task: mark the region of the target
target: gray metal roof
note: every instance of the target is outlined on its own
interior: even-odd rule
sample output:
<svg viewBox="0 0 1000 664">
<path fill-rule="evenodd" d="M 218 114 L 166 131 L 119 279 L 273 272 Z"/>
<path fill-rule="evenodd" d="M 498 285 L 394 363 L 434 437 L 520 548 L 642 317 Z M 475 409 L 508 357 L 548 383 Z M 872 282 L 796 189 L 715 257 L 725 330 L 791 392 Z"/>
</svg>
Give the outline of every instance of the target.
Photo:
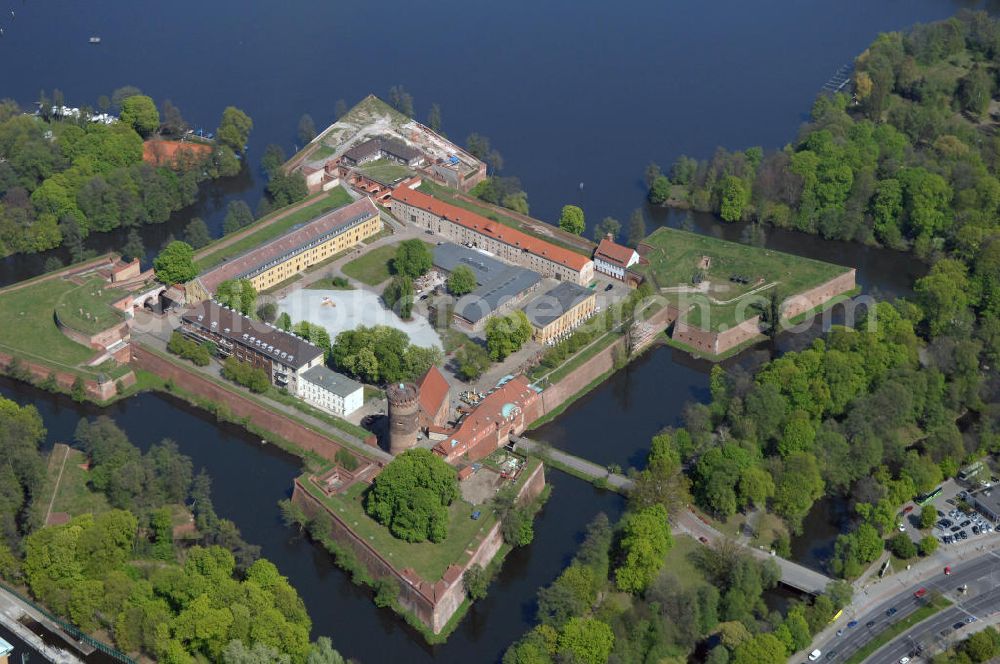
<svg viewBox="0 0 1000 664">
<path fill-rule="evenodd" d="M 246 317 L 213 301 L 206 301 L 189 308 L 182 316 L 182 321 L 189 325 L 220 336 L 232 342 L 252 349 L 296 370 L 323 355 L 323 350 L 305 340 L 269 324 Z"/>
<path fill-rule="evenodd" d="M 515 298 L 538 284 L 541 280 L 541 276 L 533 271 L 504 263 L 497 259 L 470 248 L 452 243 L 443 243 L 435 247 L 433 263 L 436 268 L 444 272 L 450 273 L 460 265 L 468 266 L 475 275 L 478 286 L 473 292 L 459 299 L 455 310 L 457 314 L 474 324 L 495 312 L 505 301 Z"/>
<path fill-rule="evenodd" d="M 302 378 L 311 383 L 318 385 L 331 392 L 343 398 L 346 398 L 358 390 L 363 388 L 362 384 L 343 375 L 335 372 L 323 365 L 318 365 L 309 369 L 302 374 Z"/>
<path fill-rule="evenodd" d="M 536 327 L 542 328 L 558 319 L 571 309 L 595 294 L 589 289 L 570 282 L 563 282 L 534 299 L 525 306 L 524 310 L 530 322 Z"/>
</svg>

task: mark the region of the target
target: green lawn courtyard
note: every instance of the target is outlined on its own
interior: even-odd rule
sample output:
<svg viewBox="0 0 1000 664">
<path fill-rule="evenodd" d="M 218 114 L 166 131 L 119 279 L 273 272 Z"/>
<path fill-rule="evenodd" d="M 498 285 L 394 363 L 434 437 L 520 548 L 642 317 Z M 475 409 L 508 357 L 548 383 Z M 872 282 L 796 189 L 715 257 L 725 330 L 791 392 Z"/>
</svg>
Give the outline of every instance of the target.
<svg viewBox="0 0 1000 664">
<path fill-rule="evenodd" d="M 448 534 L 442 543 L 425 542 L 410 543 L 393 536 L 386 527 L 380 524 L 366 514 L 363 507 L 364 492 L 369 486 L 364 483 L 355 484 L 342 495 L 327 496 L 306 478 L 302 478 L 302 483 L 311 494 L 325 504 L 350 526 L 355 533 L 367 541 L 399 570 L 411 567 L 424 579 L 431 582 L 439 581 L 450 564 L 462 562 L 464 553 L 477 539 L 486 535 L 495 523 L 495 515 L 487 508 L 481 508 L 482 516 L 477 521 L 470 518 L 476 508 L 460 499 L 453 502 L 449 509 Z"/>
<path fill-rule="evenodd" d="M 247 228 L 256 229 L 231 244 L 213 251 L 209 244 L 208 252 L 196 261 L 198 269 L 203 272 L 223 261 L 244 253 L 289 231 L 294 227 L 309 221 L 324 213 L 351 203 L 353 199 L 342 186 L 338 186 L 319 196 L 310 204 L 271 223 L 271 219 L 282 214 L 284 210 L 279 210 L 258 220 Z M 241 233 L 247 229 L 241 229 Z"/>
<path fill-rule="evenodd" d="M 386 185 L 390 185 L 398 181 L 409 177 L 413 175 L 414 171 L 390 159 L 383 158 L 369 163 L 358 169 L 364 175 L 376 181 Z"/>
<path fill-rule="evenodd" d="M 396 253 L 399 243 L 393 243 L 378 247 L 345 264 L 342 269 L 345 275 L 370 286 L 378 285 L 388 279 L 391 275 L 390 263 Z M 432 244 L 424 242 L 429 248 L 433 248 Z"/>
<path fill-rule="evenodd" d="M 77 286 L 72 285 L 58 300 L 55 310 L 63 324 L 75 330 L 88 335 L 96 334 L 126 320 L 123 312 L 111 306 L 115 302 L 125 297 L 127 292 L 110 287 L 102 277 L 94 277 Z"/>
<path fill-rule="evenodd" d="M 776 289 L 782 300 L 817 286 L 849 270 L 845 267 L 777 251 L 727 241 L 661 226 L 642 242 L 652 248 L 643 256 L 650 263 L 633 268 L 645 275 L 656 290 L 673 303 L 685 308 L 694 305 L 686 319 L 689 324 L 714 331 L 730 328 L 758 314 L 758 310 L 749 304 L 754 301 L 765 302 L 771 289 Z"/>
<path fill-rule="evenodd" d="M 58 278 L 38 281 L 0 294 L 0 349 L 11 352 L 26 359 L 71 369 L 96 354 L 93 350 L 71 340 L 60 331 L 54 322 L 54 313 L 60 304 L 65 308 L 72 306 L 79 308 L 86 301 L 93 304 L 85 289 L 81 292 L 78 285 Z M 72 291 L 77 291 L 77 297 L 68 296 Z M 110 324 L 112 314 L 107 314 Z M 106 314 L 100 313 L 99 320 Z"/>
</svg>

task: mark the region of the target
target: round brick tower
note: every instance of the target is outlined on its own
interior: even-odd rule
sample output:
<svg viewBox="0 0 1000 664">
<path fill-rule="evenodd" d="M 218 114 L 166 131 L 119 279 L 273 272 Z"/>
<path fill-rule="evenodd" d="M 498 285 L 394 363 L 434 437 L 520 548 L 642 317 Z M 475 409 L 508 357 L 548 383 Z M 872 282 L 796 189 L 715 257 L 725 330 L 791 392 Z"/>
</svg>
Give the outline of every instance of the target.
<svg viewBox="0 0 1000 664">
<path fill-rule="evenodd" d="M 419 414 L 419 391 L 416 385 L 408 383 L 397 383 L 389 386 L 386 391 L 388 402 L 389 432 L 390 451 L 391 455 L 397 455 L 408 449 L 412 448 L 416 443 Z"/>
</svg>

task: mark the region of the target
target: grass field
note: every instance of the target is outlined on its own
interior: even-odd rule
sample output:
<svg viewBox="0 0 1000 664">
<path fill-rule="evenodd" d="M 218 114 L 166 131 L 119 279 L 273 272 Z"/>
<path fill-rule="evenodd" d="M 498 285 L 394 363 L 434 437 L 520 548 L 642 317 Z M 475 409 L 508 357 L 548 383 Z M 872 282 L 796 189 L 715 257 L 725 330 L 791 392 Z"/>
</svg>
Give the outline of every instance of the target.
<svg viewBox="0 0 1000 664">
<path fill-rule="evenodd" d="M 53 315 L 57 305 L 67 293 L 77 288 L 75 284 L 59 279 L 47 279 L 0 295 L 0 346 L 31 359 L 70 368 L 85 361 L 94 355 L 94 351 L 67 338 L 56 326 Z"/>
<path fill-rule="evenodd" d="M 34 507 L 38 511 L 40 518 L 44 520 L 49 511 L 50 502 L 52 513 L 66 512 L 72 517 L 87 513 L 100 513 L 111 509 L 104 494 L 91 491 L 87 486 L 89 472 L 80 467 L 87 461 L 82 451 L 61 444 L 56 444 L 49 456 L 45 485 Z"/>
<path fill-rule="evenodd" d="M 794 255 L 727 241 L 662 226 L 643 241 L 653 249 L 645 256 L 650 265 L 637 266 L 667 298 L 685 308 L 695 304 L 687 318 L 687 323 L 707 329 L 716 330 L 729 328 L 757 314 L 756 310 L 748 305 L 753 300 L 764 301 L 770 289 L 777 288 L 782 299 L 815 287 L 844 272 L 848 268 Z M 701 288 L 708 284 L 708 292 L 677 292 L 670 289 L 693 288 L 696 274 L 702 278 Z M 708 269 L 700 268 L 702 257 L 711 258 Z M 750 283 L 738 284 L 730 280 L 736 276 L 745 278 Z"/>
<path fill-rule="evenodd" d="M 390 263 L 396 252 L 399 242 L 378 247 L 345 264 L 342 269 L 343 273 L 350 277 L 368 285 L 373 286 L 380 284 L 391 276 Z M 429 248 L 433 248 L 432 244 L 424 242 Z"/>
<path fill-rule="evenodd" d="M 369 163 L 358 169 L 364 175 L 378 182 L 388 185 L 392 184 L 399 180 L 404 179 L 413 175 L 414 171 L 390 159 L 380 159 Z"/>
<path fill-rule="evenodd" d="M 347 205 L 354 201 L 344 188 L 339 186 L 332 189 L 324 195 L 318 197 L 309 205 L 283 217 L 276 221 L 269 221 L 282 214 L 282 209 L 264 217 L 248 228 L 257 229 L 229 245 L 210 252 L 197 260 L 196 264 L 200 271 L 204 271 L 227 259 L 234 257 L 252 249 L 287 232 L 295 226 L 306 222 L 328 211 Z"/>
<path fill-rule="evenodd" d="M 673 545 L 666 558 L 663 568 L 663 572 L 674 576 L 679 584 L 686 589 L 694 588 L 707 584 L 703 573 L 695 564 L 695 554 L 703 546 L 693 538 L 686 535 L 674 535 L 673 540 Z"/>
<path fill-rule="evenodd" d="M 368 485 L 361 483 L 352 486 L 345 494 L 327 497 L 309 481 L 303 481 L 303 485 L 316 497 L 332 509 L 349 524 L 356 534 L 365 539 L 400 570 L 410 566 L 424 579 L 433 582 L 439 580 L 448 566 L 464 558 L 464 552 L 473 542 L 475 538 L 483 536 L 493 527 L 496 518 L 489 509 L 482 510 L 482 517 L 477 520 L 470 519 L 474 508 L 464 501 L 456 500 L 449 508 L 448 535 L 442 543 L 425 542 L 419 543 L 409 543 L 392 536 L 388 529 L 375 521 L 365 513 L 363 505 L 363 492 Z"/>
<path fill-rule="evenodd" d="M 87 335 L 91 335 L 106 329 L 125 320 L 124 313 L 109 305 L 127 296 L 125 292 L 118 289 L 110 288 L 105 280 L 99 277 L 93 277 L 81 285 L 67 284 L 71 286 L 59 299 L 56 310 L 63 324 Z"/>
</svg>

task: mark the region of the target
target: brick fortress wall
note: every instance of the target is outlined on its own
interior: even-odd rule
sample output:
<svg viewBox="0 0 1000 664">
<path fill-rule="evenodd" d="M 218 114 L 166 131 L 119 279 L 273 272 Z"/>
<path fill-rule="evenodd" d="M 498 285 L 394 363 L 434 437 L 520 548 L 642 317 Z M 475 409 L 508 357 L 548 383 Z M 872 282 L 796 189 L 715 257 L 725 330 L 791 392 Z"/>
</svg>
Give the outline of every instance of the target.
<svg viewBox="0 0 1000 664">
<path fill-rule="evenodd" d="M 263 406 L 235 392 L 228 390 L 195 372 L 175 364 L 132 342 L 132 362 L 134 366 L 151 372 L 165 380 L 170 380 L 187 391 L 215 403 L 225 404 L 234 417 L 245 418 L 251 423 L 296 444 L 303 449 L 314 452 L 331 461 L 342 445 L 297 422 Z"/>
<path fill-rule="evenodd" d="M 331 517 L 331 538 L 339 544 L 347 546 L 375 579 L 390 578 L 397 582 L 400 592 L 398 598 L 399 604 L 412 613 L 435 633 L 439 634 L 466 598 L 463 580 L 464 572 L 472 565 L 488 566 L 503 545 L 499 522 L 490 529 L 464 561 L 450 566 L 435 584 L 423 580 L 410 569 L 398 570 L 362 538 L 358 537 L 338 515 L 324 506 L 303 487 L 300 478 L 295 480 L 292 501 L 311 518 L 321 511 Z M 544 464 L 539 464 L 523 484 L 517 496 L 517 504 L 525 504 L 539 495 L 545 487 Z"/>
</svg>

